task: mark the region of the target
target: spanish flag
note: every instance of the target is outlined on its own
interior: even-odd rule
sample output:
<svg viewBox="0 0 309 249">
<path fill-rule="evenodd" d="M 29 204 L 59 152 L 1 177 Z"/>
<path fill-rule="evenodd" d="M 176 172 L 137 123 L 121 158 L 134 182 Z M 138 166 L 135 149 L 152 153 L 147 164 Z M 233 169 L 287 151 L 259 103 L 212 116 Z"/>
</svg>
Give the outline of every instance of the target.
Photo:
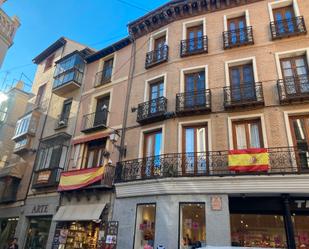
<svg viewBox="0 0 309 249">
<path fill-rule="evenodd" d="M 245 149 L 241 150 L 231 150 L 229 151 L 228 160 L 229 170 L 239 172 L 249 172 L 264 171 L 268 171 L 269 169 L 269 154 L 267 149 Z"/>
<path fill-rule="evenodd" d="M 104 171 L 104 167 L 99 167 L 97 168 L 92 168 L 86 169 L 76 170 L 65 172 L 64 171 L 61 175 L 60 182 L 58 187 L 58 191 L 66 191 L 79 189 L 90 185 L 102 179 Z"/>
</svg>

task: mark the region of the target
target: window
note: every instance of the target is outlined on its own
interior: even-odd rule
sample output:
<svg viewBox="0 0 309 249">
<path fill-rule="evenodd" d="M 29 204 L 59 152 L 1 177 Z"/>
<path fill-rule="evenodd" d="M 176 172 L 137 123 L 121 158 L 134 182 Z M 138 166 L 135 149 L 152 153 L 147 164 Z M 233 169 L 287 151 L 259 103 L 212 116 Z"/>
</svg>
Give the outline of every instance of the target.
<svg viewBox="0 0 309 249">
<path fill-rule="evenodd" d="M 4 122 L 7 116 L 8 107 L 8 103 L 9 102 L 5 101 L 1 103 L 0 104 L 0 124 Z"/>
<path fill-rule="evenodd" d="M 186 73 L 184 77 L 185 79 L 185 91 L 186 95 L 185 100 L 185 106 L 187 107 L 200 106 L 204 106 L 206 102 L 206 98 L 205 91 L 206 88 L 205 83 L 205 70 L 197 72 L 191 73 Z"/>
<path fill-rule="evenodd" d="M 160 174 L 160 157 L 159 157 L 162 153 L 162 130 L 159 130 L 151 132 L 144 134 L 144 153 L 143 157 L 145 158 L 145 162 L 142 170 L 142 174 L 144 174 L 144 176 L 150 176 L 156 174 Z"/>
<path fill-rule="evenodd" d="M 100 139 L 102 140 L 96 140 L 88 143 L 87 146 L 87 155 L 85 168 L 91 168 L 103 166 L 104 158 L 104 154 L 106 146 L 106 140 L 104 139 Z"/>
<path fill-rule="evenodd" d="M 273 9 L 274 22 L 275 20 L 276 24 L 276 30 L 279 34 L 282 33 L 293 33 L 295 30 L 295 26 L 296 24 L 294 20 L 295 16 L 293 6 L 291 5 L 289 6 Z"/>
<path fill-rule="evenodd" d="M 45 64 L 44 72 L 51 68 L 53 65 L 53 63 L 55 55 L 54 54 L 50 56 L 46 59 Z"/>
<path fill-rule="evenodd" d="M 235 44 L 240 43 L 240 44 L 244 43 L 247 39 L 247 35 L 246 26 L 247 28 L 246 20 L 246 16 L 239 16 L 241 17 L 232 18 L 227 20 L 229 34 L 229 43 L 231 44 Z"/>
<path fill-rule="evenodd" d="M 233 66 L 229 67 L 229 71 L 231 94 L 231 101 L 254 100 L 256 97 L 253 67 L 252 63 L 248 64 L 244 64 L 244 65 Z"/>
<path fill-rule="evenodd" d="M 234 149 L 242 149 L 259 148 L 263 148 L 264 146 L 262 135 L 261 123 L 260 119 L 256 119 L 258 120 L 251 120 L 235 121 L 232 123 L 233 135 L 233 145 Z"/>
<path fill-rule="evenodd" d="M 150 107 L 150 113 L 155 113 L 159 111 L 160 111 L 160 102 L 159 98 L 162 97 L 163 97 L 164 91 L 164 79 L 163 79 L 156 82 L 150 84 L 149 89 L 150 87 L 149 98 L 150 102 L 151 100 Z"/>
<path fill-rule="evenodd" d="M 203 39 L 202 39 L 204 34 L 203 33 L 203 24 L 201 25 L 199 25 L 187 28 L 187 32 L 188 48 L 190 52 L 197 50 L 199 50 L 203 48 Z"/>
<path fill-rule="evenodd" d="M 37 106 L 41 106 L 42 102 L 44 98 L 46 88 L 46 84 L 42 85 L 41 85 L 38 90 L 35 102 L 36 107 Z"/>
<path fill-rule="evenodd" d="M 291 116 L 290 119 L 290 124 L 293 142 L 293 144 L 296 149 L 296 158 L 299 168 L 304 170 L 308 170 L 309 168 L 309 116 Z"/>
<path fill-rule="evenodd" d="M 59 120 L 58 126 L 66 126 L 68 123 L 68 121 L 70 113 L 72 103 L 72 99 L 69 99 L 64 101 L 62 111 L 60 115 Z"/>
<path fill-rule="evenodd" d="M 114 58 L 110 58 L 112 59 L 109 59 L 105 61 L 104 62 L 103 70 L 102 75 L 102 80 L 101 84 L 107 83 L 111 81 L 112 77 L 113 68 Z"/>
<path fill-rule="evenodd" d="M 78 54 L 75 54 L 70 57 L 62 61 L 57 64 L 54 76 L 54 83 L 53 87 L 55 88 L 67 83 L 71 81 L 73 81 L 78 84 L 81 84 L 82 82 L 83 75 L 85 62 L 84 61 Z"/>
<path fill-rule="evenodd" d="M 109 108 L 110 96 L 108 95 L 106 96 L 104 96 L 97 99 L 97 102 L 95 114 L 93 126 L 94 127 L 107 124 L 107 119 Z"/>
<path fill-rule="evenodd" d="M 208 148 L 207 143 L 208 140 L 207 135 L 207 125 L 201 125 L 199 126 L 193 126 L 183 127 L 183 153 L 185 153 L 183 160 L 183 164 L 182 168 L 183 174 L 200 174 L 206 172 L 206 152 Z"/>
<path fill-rule="evenodd" d="M 282 73 L 284 79 L 285 87 L 285 91 L 288 95 L 290 94 L 294 95 L 297 94 L 308 93 L 309 91 L 309 72 L 306 55 L 301 55 L 303 56 L 298 56 L 286 58 L 283 58 L 280 60 Z"/>
<path fill-rule="evenodd" d="M 141 205 L 137 205 L 136 216 L 135 237 L 134 245 L 134 249 L 139 249 L 144 248 L 145 245 L 149 245 L 152 249 L 154 247 L 155 235 L 156 212 L 156 205 L 154 204 L 139 204 Z"/>
<path fill-rule="evenodd" d="M 25 134 L 29 131 L 30 124 L 31 122 L 32 114 L 30 114 L 26 116 L 17 121 L 16 126 L 16 128 L 14 138 L 21 136 Z"/>
<path fill-rule="evenodd" d="M 206 245 L 206 220 L 205 203 L 181 203 L 179 213 L 180 211 L 180 231 L 179 233 L 180 249 L 187 248 L 199 248 Z"/>
<path fill-rule="evenodd" d="M 166 53 L 166 37 L 164 34 L 164 36 L 157 38 L 154 40 L 154 47 L 156 60 L 158 61 L 164 58 Z"/>
</svg>

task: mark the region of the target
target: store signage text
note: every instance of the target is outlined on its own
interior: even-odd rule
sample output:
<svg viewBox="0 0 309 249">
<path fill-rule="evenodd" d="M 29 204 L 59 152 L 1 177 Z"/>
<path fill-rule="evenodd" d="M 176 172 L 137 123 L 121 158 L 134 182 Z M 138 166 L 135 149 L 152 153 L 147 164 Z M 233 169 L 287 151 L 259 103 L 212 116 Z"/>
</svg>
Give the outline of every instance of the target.
<svg viewBox="0 0 309 249">
<path fill-rule="evenodd" d="M 306 208 L 307 209 L 308 208 L 309 210 L 309 200 L 295 200 L 296 205 L 297 203 L 297 208 Z"/>
<path fill-rule="evenodd" d="M 37 205 L 33 207 L 32 212 L 33 213 L 37 213 L 41 214 L 48 213 L 48 205 Z"/>
</svg>

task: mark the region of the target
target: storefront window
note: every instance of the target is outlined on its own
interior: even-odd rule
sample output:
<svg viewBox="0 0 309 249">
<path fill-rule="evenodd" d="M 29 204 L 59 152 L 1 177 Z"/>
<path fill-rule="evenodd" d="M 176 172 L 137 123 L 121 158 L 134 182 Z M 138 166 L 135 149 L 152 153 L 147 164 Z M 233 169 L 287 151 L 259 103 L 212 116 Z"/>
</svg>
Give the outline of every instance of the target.
<svg viewBox="0 0 309 249">
<path fill-rule="evenodd" d="M 136 217 L 136 221 L 135 238 L 134 249 L 143 249 L 146 245 L 150 246 L 147 248 L 153 248 L 154 246 L 155 232 L 155 223 L 156 209 L 156 205 L 154 204 L 145 204 L 141 205 L 138 205 L 137 208 Z"/>
<path fill-rule="evenodd" d="M 180 204 L 180 243 L 181 241 L 180 248 L 185 249 L 198 248 L 206 245 L 206 228 L 205 207 L 205 203 L 187 203 L 185 204 Z"/>
<path fill-rule="evenodd" d="M 233 246 L 248 247 L 273 248 L 287 248 L 286 236 L 285 232 L 284 219 L 282 215 L 241 214 L 231 214 L 231 222 L 232 244 Z"/>
<path fill-rule="evenodd" d="M 297 215 L 293 214 L 292 220 L 294 224 L 295 237 L 296 247 L 298 249 L 309 249 L 309 216 L 301 215 Z"/>
<path fill-rule="evenodd" d="M 27 237 L 26 248 L 41 249 L 45 249 L 46 247 L 47 242 L 51 223 L 51 217 L 38 217 L 34 218 L 31 218 Z"/>
<path fill-rule="evenodd" d="M 15 232 L 16 227 L 18 222 L 18 218 L 10 218 L 8 219 L 0 219 L 0 249 L 6 249 L 14 238 Z"/>
</svg>

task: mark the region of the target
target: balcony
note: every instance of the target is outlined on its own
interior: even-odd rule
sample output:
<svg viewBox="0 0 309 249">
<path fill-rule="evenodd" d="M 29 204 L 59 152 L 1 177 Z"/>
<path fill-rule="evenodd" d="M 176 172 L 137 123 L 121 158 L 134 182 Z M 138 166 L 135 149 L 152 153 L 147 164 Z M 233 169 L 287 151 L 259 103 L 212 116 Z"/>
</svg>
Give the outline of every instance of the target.
<svg viewBox="0 0 309 249">
<path fill-rule="evenodd" d="M 51 169 L 46 169 L 38 170 L 34 172 L 34 177 L 32 187 L 34 189 L 44 188 L 51 187 L 57 187 L 57 186 L 59 182 L 61 173 L 64 170 L 60 168 L 53 168 Z"/>
<path fill-rule="evenodd" d="M 229 49 L 233 48 L 238 47 L 249 45 L 253 45 L 254 44 L 253 31 L 251 26 L 246 27 L 241 29 L 232 30 L 224 32 L 223 33 L 223 43 L 224 49 Z"/>
<path fill-rule="evenodd" d="M 3 188 L 4 189 L 0 189 L 1 194 L 0 195 L 0 203 L 7 203 L 16 201 L 16 197 L 18 190 L 20 182 L 20 179 L 14 177 L 8 176 L 7 177 L 0 179 L 1 188 Z"/>
<path fill-rule="evenodd" d="M 274 21 L 270 23 L 270 29 L 272 37 L 272 40 L 282 39 L 283 38 L 290 37 L 307 34 L 307 32 L 305 22 L 303 16 L 299 16 L 294 18 L 282 20 L 280 21 Z"/>
<path fill-rule="evenodd" d="M 57 95 L 62 96 L 75 90 L 80 88 L 82 82 L 83 72 L 79 70 L 80 69 L 74 67 L 59 74 L 54 77 L 53 92 Z"/>
<path fill-rule="evenodd" d="M 269 158 L 269 171 L 245 172 L 237 172 L 229 170 L 228 165 L 228 151 L 205 152 L 197 153 L 180 153 L 166 154 L 159 156 L 142 158 L 120 162 L 117 166 L 115 183 L 123 182 L 154 179 L 162 178 L 179 177 L 217 176 L 223 177 L 226 176 L 251 175 L 269 175 L 276 174 L 280 175 L 309 173 L 308 169 L 308 151 L 300 151 L 292 147 L 288 147 L 284 148 L 268 148 Z"/>
<path fill-rule="evenodd" d="M 250 84 L 252 83 L 242 85 L 241 87 L 237 86 L 230 86 L 224 87 L 224 107 L 229 110 L 233 109 L 251 107 L 260 107 L 264 105 L 264 102 L 263 87 L 261 82 L 257 82 L 257 83 Z"/>
<path fill-rule="evenodd" d="M 207 53 L 208 53 L 208 38 L 207 36 L 203 36 L 201 37 L 194 38 L 192 39 L 182 40 L 180 44 L 180 53 L 181 57 L 184 57 L 198 54 Z"/>
<path fill-rule="evenodd" d="M 107 76 L 104 75 L 105 72 L 103 71 L 99 71 L 101 72 L 97 72 L 95 76 L 95 78 L 94 87 L 98 87 L 109 83 L 111 82 L 111 75 L 107 77 Z"/>
<path fill-rule="evenodd" d="M 285 104 L 295 102 L 300 102 L 298 103 L 304 102 L 309 100 L 309 75 L 301 75 L 297 77 L 287 77 L 283 79 L 278 80 L 277 84 L 280 103 Z"/>
<path fill-rule="evenodd" d="M 103 129 L 106 129 L 108 115 L 108 111 L 106 110 L 102 111 L 101 111 L 85 115 L 84 115 L 83 119 L 82 128 L 81 132 L 87 133 Z"/>
<path fill-rule="evenodd" d="M 70 117 L 63 117 L 63 115 L 59 115 L 57 119 L 56 118 L 55 126 L 55 130 L 59 130 L 67 127 L 68 126 L 69 118 Z"/>
<path fill-rule="evenodd" d="M 211 112 L 211 92 L 208 88 L 207 90 L 193 91 L 194 92 L 178 93 L 176 96 L 176 111 L 177 115 L 191 115 L 207 113 Z"/>
<path fill-rule="evenodd" d="M 137 121 L 138 123 L 143 124 L 160 121 L 165 119 L 165 114 L 167 110 L 167 100 L 164 96 L 159 98 L 155 99 L 142 103 L 138 104 Z"/>
<path fill-rule="evenodd" d="M 112 188 L 113 186 L 115 174 L 115 166 L 111 165 L 105 165 L 104 168 L 104 173 L 101 181 L 99 181 L 93 184 L 86 188 L 88 188 L 88 189 L 104 187 L 102 188 Z"/>
<path fill-rule="evenodd" d="M 151 51 L 146 54 L 145 68 L 148 69 L 162 63 L 167 61 L 168 59 L 169 49 L 168 45 L 165 45 L 159 49 Z"/>
</svg>

